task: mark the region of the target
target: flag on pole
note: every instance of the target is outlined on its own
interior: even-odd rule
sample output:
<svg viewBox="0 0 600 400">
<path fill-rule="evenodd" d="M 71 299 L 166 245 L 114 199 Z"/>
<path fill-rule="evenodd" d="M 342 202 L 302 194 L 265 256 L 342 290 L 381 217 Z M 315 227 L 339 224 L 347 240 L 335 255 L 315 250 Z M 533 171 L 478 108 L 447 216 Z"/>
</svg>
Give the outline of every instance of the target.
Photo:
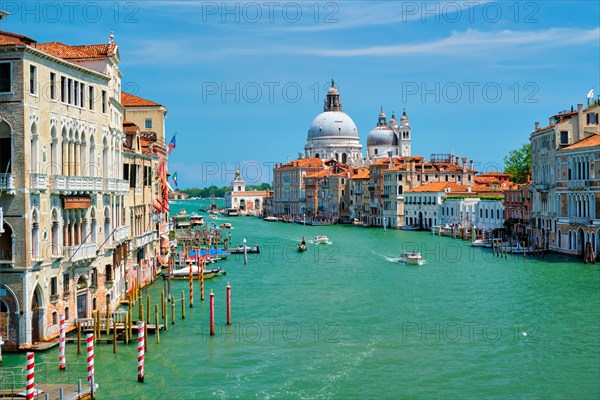
<svg viewBox="0 0 600 400">
<path fill-rule="evenodd" d="M 588 92 L 587 97 L 587 99 L 589 99 L 593 98 L 594 94 L 594 90 L 593 88 Z"/>
<path fill-rule="evenodd" d="M 175 150 L 176 144 L 176 133 L 175 133 L 172 138 L 168 147 L 167 153 L 170 153 L 174 148 Z"/>
<path fill-rule="evenodd" d="M 176 186 L 178 186 L 177 181 L 177 172 L 175 172 L 172 177 L 173 180 Z"/>
</svg>

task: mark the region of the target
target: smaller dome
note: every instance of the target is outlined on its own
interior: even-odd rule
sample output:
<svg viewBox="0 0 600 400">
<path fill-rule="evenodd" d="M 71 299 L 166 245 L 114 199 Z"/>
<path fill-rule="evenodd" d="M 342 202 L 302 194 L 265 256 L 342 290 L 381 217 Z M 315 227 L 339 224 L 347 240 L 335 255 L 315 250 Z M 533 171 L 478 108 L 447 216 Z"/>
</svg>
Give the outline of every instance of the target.
<svg viewBox="0 0 600 400">
<path fill-rule="evenodd" d="M 339 94 L 338 90 L 334 87 L 333 86 L 329 88 L 328 93 L 329 94 Z"/>
<path fill-rule="evenodd" d="M 394 132 L 390 127 L 386 126 L 377 126 L 369 132 L 367 139 L 367 146 L 394 146 Z"/>
</svg>

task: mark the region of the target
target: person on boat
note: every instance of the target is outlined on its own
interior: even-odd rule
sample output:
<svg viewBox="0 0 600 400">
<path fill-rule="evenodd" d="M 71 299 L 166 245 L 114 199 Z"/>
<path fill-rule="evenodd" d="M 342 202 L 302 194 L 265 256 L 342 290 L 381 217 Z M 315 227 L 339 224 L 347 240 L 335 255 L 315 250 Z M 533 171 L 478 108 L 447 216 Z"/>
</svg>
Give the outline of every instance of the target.
<svg viewBox="0 0 600 400">
<path fill-rule="evenodd" d="M 301 246 L 305 246 L 306 245 L 305 241 L 305 237 L 302 237 Z"/>
</svg>

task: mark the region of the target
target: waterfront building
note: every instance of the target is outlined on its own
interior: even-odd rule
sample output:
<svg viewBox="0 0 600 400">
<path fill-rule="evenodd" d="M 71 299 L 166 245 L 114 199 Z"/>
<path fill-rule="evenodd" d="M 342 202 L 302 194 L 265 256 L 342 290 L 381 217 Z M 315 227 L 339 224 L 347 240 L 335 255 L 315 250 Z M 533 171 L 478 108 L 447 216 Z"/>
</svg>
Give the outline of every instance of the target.
<svg viewBox="0 0 600 400">
<path fill-rule="evenodd" d="M 128 252 L 132 255 L 126 259 L 125 269 L 127 278 L 127 284 L 125 292 L 134 287 L 143 287 L 152 282 L 160 269 L 156 256 L 160 253 L 159 234 L 168 235 L 167 229 L 163 226 L 161 232 L 161 226 L 164 221 L 164 213 L 156 213 L 153 204 L 160 180 L 154 178 L 154 173 L 159 160 L 167 154 L 164 146 L 157 142 L 157 135 L 153 132 L 142 132 L 139 126 L 130 121 L 124 121 L 123 129 L 126 137 L 123 155 L 123 177 L 128 183 L 128 192 L 125 203 L 126 214 L 122 218 L 129 228 L 127 239 L 132 239 L 127 245 Z M 163 248 L 163 253 L 168 249 Z"/>
<path fill-rule="evenodd" d="M 349 178 L 350 206 L 350 220 L 352 221 L 356 220 L 362 223 L 366 222 L 365 218 L 369 210 L 369 192 L 368 187 L 370 175 L 370 170 L 366 167 L 359 167 L 351 170 L 351 173 Z"/>
<path fill-rule="evenodd" d="M 455 182 L 431 182 L 405 192 L 404 197 L 405 202 L 404 206 L 405 212 L 405 225 L 409 226 L 418 227 L 425 229 L 429 229 L 440 224 L 441 220 L 441 210 L 445 197 L 450 193 L 463 193 L 467 191 L 467 187 Z"/>
<path fill-rule="evenodd" d="M 526 239 L 530 231 L 531 223 L 531 183 L 513 185 L 511 188 L 504 190 L 504 216 L 506 229 L 511 236 L 517 238 L 521 241 Z"/>
<path fill-rule="evenodd" d="M 600 134 L 600 130 L 598 122 L 599 105 L 592 105 L 584 109 L 582 104 L 577 104 L 577 110 L 563 111 L 550 117 L 548 126 L 541 128 L 539 122 L 535 122 L 535 130 L 530 134 L 532 165 L 532 226 L 535 236 L 535 241 L 540 245 L 550 249 L 567 252 L 575 252 L 584 247 L 583 241 L 580 236 L 583 230 L 576 229 L 579 236 L 568 245 L 568 237 L 566 220 L 560 219 L 562 224 L 560 246 L 558 242 L 558 218 L 568 218 L 570 209 L 573 216 L 582 214 L 574 212 L 575 207 L 580 207 L 577 201 L 568 209 L 569 194 L 561 190 L 560 200 L 557 192 L 559 150 L 579 142 L 591 136 Z M 563 175 L 559 178 L 568 186 L 570 181 L 578 181 L 582 184 L 587 180 L 572 178 L 583 176 L 578 169 L 588 165 L 591 172 L 593 161 L 588 157 L 587 163 L 577 158 L 578 162 L 577 166 L 570 165 L 567 156 L 567 163 L 561 163 L 560 168 Z M 589 189 L 583 185 L 580 189 L 588 194 Z M 571 182 L 572 188 L 579 183 Z M 576 159 L 571 158 L 571 164 Z M 575 199 L 571 194 L 571 200 Z"/>
<path fill-rule="evenodd" d="M 0 31 L 0 104 L 0 209 L 2 213 L 0 233 L 0 333 L 7 348 L 28 348 L 34 344 L 58 336 L 59 315 L 64 314 L 68 329 L 73 329 L 75 319 L 90 318 L 94 311 L 114 310 L 131 288 L 133 282 L 139 286 L 150 281 L 158 269 L 155 259 L 158 249 L 158 234 L 167 232 L 167 208 L 156 209 L 155 199 L 164 193 L 166 178 L 164 132 L 143 131 L 134 123 L 123 119 L 127 109 L 122 102 L 120 56 L 112 33 L 106 43 L 72 46 L 57 42 L 39 43 L 29 37 Z M 168 237 L 166 243 L 160 250 L 168 249 Z"/>
<path fill-rule="evenodd" d="M 354 122 L 349 115 L 343 112 L 339 92 L 332 81 L 330 89 L 328 91 L 322 113 L 315 117 L 309 128 L 306 144 L 304 148 L 306 157 L 324 160 L 333 159 L 344 164 L 355 165 L 362 162 L 362 145 L 360 144 L 358 130 Z"/>
<path fill-rule="evenodd" d="M 575 255 L 584 255 L 587 247 L 597 256 L 600 246 L 600 163 L 596 160 L 600 160 L 600 134 L 593 134 L 571 145 L 558 150 L 556 162 L 557 172 L 556 192 L 557 214 L 557 226 L 555 247 L 557 251 Z M 598 107 L 592 112 L 597 126 Z"/>
<path fill-rule="evenodd" d="M 58 42 L 38 43 L 33 39 L 8 32 L 0 32 L 0 70 L 3 78 L 0 85 L 0 205 L 4 212 L 3 233 L 0 239 L 0 301 L 6 347 L 24 347 L 58 335 L 58 316 L 63 313 L 71 326 L 74 319 L 89 317 L 93 311 L 116 304 L 125 287 L 123 269 L 113 269 L 113 253 L 127 235 L 123 207 L 129 185 L 121 179 L 123 134 L 122 129 L 123 109 L 120 103 L 121 76 L 118 47 L 111 36 L 107 43 L 77 46 L 70 46 Z"/>
<path fill-rule="evenodd" d="M 308 174 L 321 171 L 327 168 L 322 159 L 314 157 L 294 160 L 284 164 L 277 164 L 273 171 L 273 190 L 274 194 L 273 201 L 273 215 L 277 217 L 300 217 L 307 212 L 306 201 L 306 194 L 304 177 Z"/>
<path fill-rule="evenodd" d="M 493 196 L 485 197 L 481 196 L 479 202 L 477 202 L 475 209 L 475 214 L 474 225 L 479 229 L 484 229 L 487 231 L 504 228 L 504 206 L 503 204 L 504 196 Z"/>
<path fill-rule="evenodd" d="M 476 225 L 476 208 L 481 199 L 473 193 L 469 192 L 467 187 L 467 195 L 455 194 L 448 195 L 444 200 L 440 212 L 441 216 L 440 223 L 441 226 L 459 226 L 469 228 Z"/>
<path fill-rule="evenodd" d="M 179 190 L 175 190 L 175 191 L 169 193 L 169 200 L 185 200 L 189 198 L 189 195 L 186 193 L 180 192 Z"/>
<path fill-rule="evenodd" d="M 259 191 L 250 191 L 246 190 L 246 183 L 241 176 L 239 169 L 235 174 L 234 180 L 231 183 L 231 188 L 225 193 L 225 206 L 228 208 L 237 209 L 241 215 L 242 214 L 257 215 L 255 216 L 263 215 L 263 204 L 264 200 L 267 196 L 267 190 Z"/>
<path fill-rule="evenodd" d="M 328 172 L 321 178 L 315 180 L 317 188 L 318 203 L 317 204 L 317 219 L 329 221 L 337 223 L 340 222 L 349 222 L 350 211 L 349 210 L 349 201 L 350 197 L 348 193 L 349 181 L 349 174 L 344 165 L 334 164 L 329 167 Z"/>
</svg>

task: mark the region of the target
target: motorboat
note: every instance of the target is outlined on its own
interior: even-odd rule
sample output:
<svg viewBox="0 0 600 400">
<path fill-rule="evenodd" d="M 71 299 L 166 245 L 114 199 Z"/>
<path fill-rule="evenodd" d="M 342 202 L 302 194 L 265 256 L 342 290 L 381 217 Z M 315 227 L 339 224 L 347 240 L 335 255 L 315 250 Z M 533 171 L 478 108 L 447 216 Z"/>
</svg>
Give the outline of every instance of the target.
<svg viewBox="0 0 600 400">
<path fill-rule="evenodd" d="M 492 242 L 486 239 L 478 239 L 473 241 L 471 246 L 474 247 L 491 248 L 492 246 Z"/>
<path fill-rule="evenodd" d="M 232 254 L 244 254 L 245 251 L 246 253 L 247 254 L 258 254 L 260 253 L 260 249 L 258 245 L 254 246 L 252 246 L 240 245 L 240 246 L 233 248 L 229 248 L 227 251 Z"/>
<path fill-rule="evenodd" d="M 190 273 L 190 266 L 176 269 L 171 272 L 171 279 L 189 279 Z M 210 279 L 221 274 L 225 275 L 226 273 L 220 267 L 212 269 L 206 269 L 202 271 L 204 279 Z M 198 266 L 192 264 L 192 279 L 198 279 Z"/>
<path fill-rule="evenodd" d="M 413 226 L 407 225 L 405 225 L 400 227 L 401 230 L 412 231 L 417 231 L 421 230 L 421 228 L 420 226 L 412 225 Z"/>
<path fill-rule="evenodd" d="M 317 235 L 319 236 L 315 236 L 314 241 L 317 244 L 329 244 L 330 242 L 329 238 L 327 236 L 323 235 Z"/>
<path fill-rule="evenodd" d="M 278 220 L 278 218 L 273 216 L 271 216 L 263 218 L 264 221 L 271 222 L 277 222 Z"/>
<path fill-rule="evenodd" d="M 223 223 L 219 225 L 219 228 L 226 229 L 231 229 L 232 227 L 231 223 Z"/>
<path fill-rule="evenodd" d="M 400 261 L 406 264 L 415 265 L 420 265 L 423 261 L 423 259 L 420 253 L 416 252 L 405 252 L 407 253 L 403 253 L 400 257 Z"/>
</svg>

